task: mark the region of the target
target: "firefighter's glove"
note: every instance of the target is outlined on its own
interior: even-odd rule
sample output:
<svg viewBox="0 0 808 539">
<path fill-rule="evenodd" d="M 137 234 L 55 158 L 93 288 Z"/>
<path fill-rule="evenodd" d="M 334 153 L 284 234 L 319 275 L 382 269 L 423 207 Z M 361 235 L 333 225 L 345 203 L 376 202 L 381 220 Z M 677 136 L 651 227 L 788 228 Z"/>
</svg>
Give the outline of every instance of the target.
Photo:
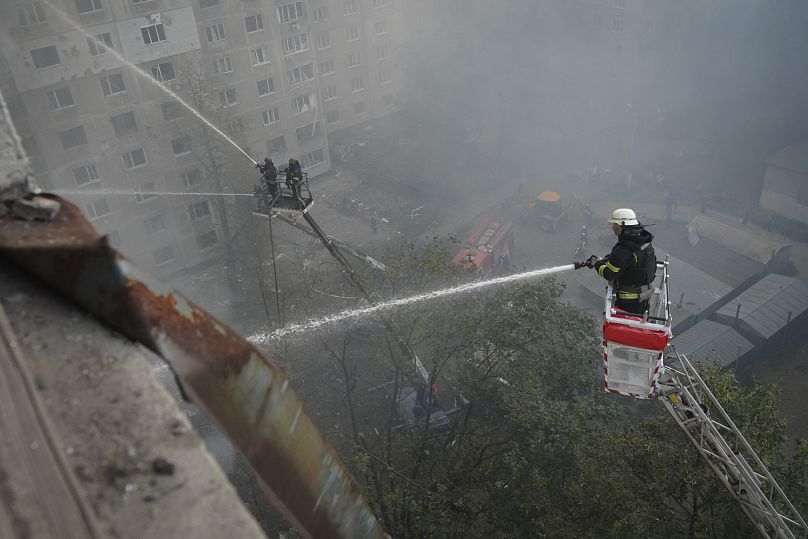
<svg viewBox="0 0 808 539">
<path fill-rule="evenodd" d="M 584 261 L 574 263 L 574 269 L 579 269 L 583 267 L 593 268 L 595 263 L 600 259 L 595 255 L 593 255 Z"/>
</svg>

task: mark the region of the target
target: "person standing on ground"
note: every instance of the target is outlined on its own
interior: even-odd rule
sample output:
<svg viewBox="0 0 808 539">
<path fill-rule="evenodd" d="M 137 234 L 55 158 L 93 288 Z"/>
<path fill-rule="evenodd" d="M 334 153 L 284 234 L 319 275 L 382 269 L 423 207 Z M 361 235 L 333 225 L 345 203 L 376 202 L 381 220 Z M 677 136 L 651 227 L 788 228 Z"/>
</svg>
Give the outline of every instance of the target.
<svg viewBox="0 0 808 539">
<path fill-rule="evenodd" d="M 703 180 L 699 180 L 696 187 L 696 192 L 699 199 L 700 209 L 701 213 L 706 213 L 706 203 L 705 186 Z"/>
<path fill-rule="evenodd" d="M 670 190 L 667 186 L 663 192 L 663 199 L 665 207 L 666 217 L 666 227 L 670 227 L 672 223 L 673 213 L 674 207 L 676 204 L 676 200 Z"/>
</svg>

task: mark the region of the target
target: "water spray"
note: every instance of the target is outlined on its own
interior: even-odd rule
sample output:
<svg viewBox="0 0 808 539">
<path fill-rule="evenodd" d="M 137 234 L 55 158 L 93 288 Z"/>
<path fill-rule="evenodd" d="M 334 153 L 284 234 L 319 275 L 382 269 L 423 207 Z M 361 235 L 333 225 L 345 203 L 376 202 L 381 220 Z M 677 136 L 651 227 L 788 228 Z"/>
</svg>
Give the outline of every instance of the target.
<svg viewBox="0 0 808 539">
<path fill-rule="evenodd" d="M 251 157 L 248 153 L 227 135 L 218 128 L 191 105 L 186 102 L 166 85 L 154 79 L 152 75 L 126 59 L 117 51 L 113 48 L 105 46 L 105 49 L 109 52 L 119 61 L 132 69 L 139 75 L 160 89 L 178 102 L 209 127 L 222 137 L 246 157 L 250 160 L 253 165 L 257 165 L 257 161 Z M 61 9 L 57 7 L 49 0 L 44 0 L 48 5 L 52 9 L 66 22 L 93 42 L 97 42 L 95 37 L 73 21 L 71 17 Z"/>
<path fill-rule="evenodd" d="M 56 189 L 49 191 L 55 194 L 73 196 L 99 195 L 110 196 L 134 196 L 138 195 L 143 196 L 200 196 L 245 197 L 254 197 L 254 193 L 226 193 L 204 192 L 160 192 L 156 191 L 152 192 L 130 191 L 110 190 L 77 190 Z"/>
<path fill-rule="evenodd" d="M 288 325 L 275 331 L 256 333 L 247 339 L 256 344 L 263 344 L 282 337 L 311 331 L 320 327 L 351 319 L 359 318 L 372 314 L 418 303 L 473 291 L 485 288 L 544 276 L 565 271 L 576 269 L 575 263 L 555 267 L 532 270 L 501 277 L 450 287 L 429 292 L 379 303 L 361 308 L 345 310 L 335 314 Z"/>
</svg>

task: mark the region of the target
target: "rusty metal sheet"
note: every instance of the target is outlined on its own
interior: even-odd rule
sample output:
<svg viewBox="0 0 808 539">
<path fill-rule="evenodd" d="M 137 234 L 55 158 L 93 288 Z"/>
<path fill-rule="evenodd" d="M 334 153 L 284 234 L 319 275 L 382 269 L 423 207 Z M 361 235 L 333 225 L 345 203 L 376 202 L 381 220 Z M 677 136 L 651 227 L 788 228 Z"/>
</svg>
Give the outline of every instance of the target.
<svg viewBox="0 0 808 539">
<path fill-rule="evenodd" d="M 218 424 L 254 469 L 271 502 L 308 538 L 380 538 L 386 536 L 348 470 L 313 421 L 281 370 L 272 360 L 214 317 L 133 265 L 100 237 L 73 204 L 48 194 L 62 205 L 52 222 L 26 222 L 0 216 L 0 253 L 38 276 L 126 336 L 147 346 L 170 363 L 188 397 Z"/>
</svg>

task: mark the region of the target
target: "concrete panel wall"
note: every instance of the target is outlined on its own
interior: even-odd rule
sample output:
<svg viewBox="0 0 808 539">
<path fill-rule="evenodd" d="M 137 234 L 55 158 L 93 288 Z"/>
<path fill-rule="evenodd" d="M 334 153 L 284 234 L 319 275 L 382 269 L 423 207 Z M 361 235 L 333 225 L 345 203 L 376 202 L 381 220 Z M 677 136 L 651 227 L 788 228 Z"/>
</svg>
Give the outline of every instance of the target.
<svg viewBox="0 0 808 539">
<path fill-rule="evenodd" d="M 87 35 L 76 30 L 56 35 L 28 40 L 21 46 L 3 41 L 10 70 L 14 73 L 15 81 L 20 92 L 51 85 L 122 67 L 122 63 L 112 54 L 91 55 L 87 41 Z M 123 53 L 126 58 L 134 63 L 150 62 L 157 59 L 199 49 L 200 43 L 191 6 L 160 13 L 160 21 L 165 25 L 166 41 L 146 46 L 143 42 L 140 28 L 151 24 L 148 16 L 86 27 L 87 34 L 94 35 L 109 32 L 115 49 Z M 30 51 L 49 46 L 55 46 L 59 54 L 60 64 L 37 69 Z"/>
<path fill-rule="evenodd" d="M 162 12 L 151 13 L 145 16 L 129 19 L 114 23 L 120 35 L 125 58 L 134 63 L 150 62 L 164 57 L 171 56 L 199 49 L 200 43 L 192 7 L 188 7 Z M 142 36 L 141 28 L 158 22 L 164 25 L 166 41 L 145 46 Z"/>
</svg>

